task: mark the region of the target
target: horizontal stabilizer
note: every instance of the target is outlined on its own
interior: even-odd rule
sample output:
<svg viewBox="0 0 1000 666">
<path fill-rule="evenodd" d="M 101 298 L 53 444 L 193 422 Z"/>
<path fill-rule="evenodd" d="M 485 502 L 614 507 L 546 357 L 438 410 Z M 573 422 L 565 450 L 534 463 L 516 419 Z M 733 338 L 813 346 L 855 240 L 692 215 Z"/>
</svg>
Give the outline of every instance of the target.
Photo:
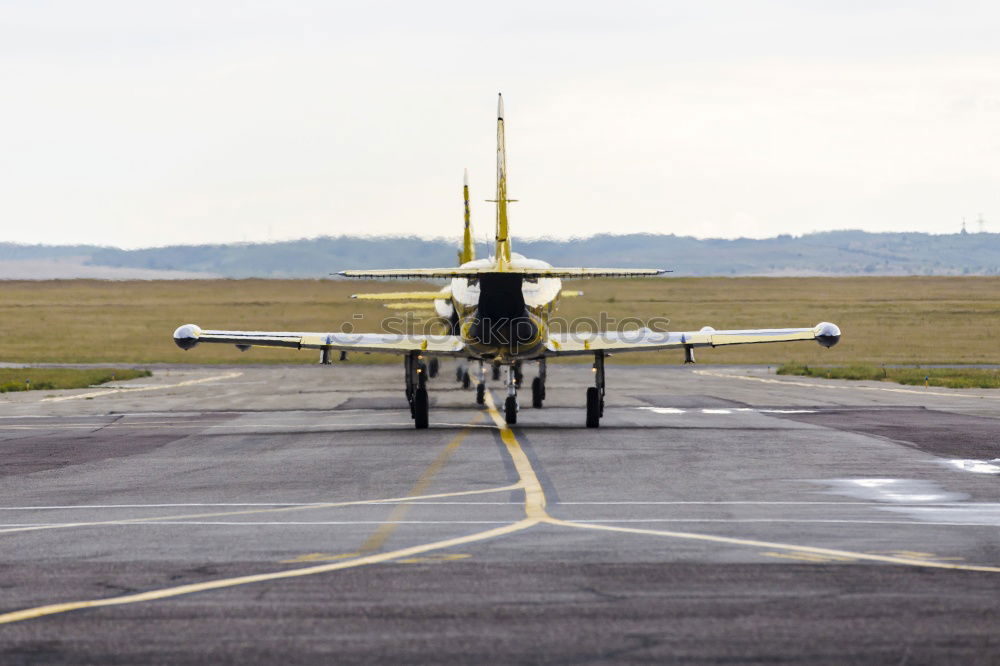
<svg viewBox="0 0 1000 666">
<path fill-rule="evenodd" d="M 435 311 L 432 303 L 417 301 L 419 302 L 399 302 L 383 303 L 383 307 L 392 310 L 406 310 L 416 312 L 421 312 L 434 313 Z"/>
<path fill-rule="evenodd" d="M 520 275 L 527 278 L 588 278 L 611 277 L 647 277 L 659 275 L 668 271 L 661 269 L 605 268 L 569 268 L 547 267 L 543 268 L 508 266 L 499 271 L 494 267 L 471 268 L 467 267 L 445 268 L 364 270 L 353 270 L 341 271 L 339 275 L 350 278 L 373 279 L 433 279 L 476 278 L 486 274 L 497 274 Z"/>
<path fill-rule="evenodd" d="M 365 293 L 356 294 L 352 295 L 352 299 L 374 301 L 420 301 L 449 300 L 451 296 L 450 288 L 445 290 L 433 291 L 397 292 Z"/>
</svg>

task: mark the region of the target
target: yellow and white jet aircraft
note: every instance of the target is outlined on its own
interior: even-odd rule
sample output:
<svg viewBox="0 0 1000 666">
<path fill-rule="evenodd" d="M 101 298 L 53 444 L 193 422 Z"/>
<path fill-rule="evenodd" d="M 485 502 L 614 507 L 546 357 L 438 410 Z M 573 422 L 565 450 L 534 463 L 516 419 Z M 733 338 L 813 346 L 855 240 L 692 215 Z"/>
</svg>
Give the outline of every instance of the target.
<svg viewBox="0 0 1000 666">
<path fill-rule="evenodd" d="M 242 349 L 257 346 L 287 347 L 321 350 L 321 362 L 329 362 L 330 351 L 379 352 L 403 355 L 405 389 L 416 428 L 428 428 L 429 418 L 425 357 L 447 356 L 480 361 L 476 401 L 482 403 L 485 395 L 484 361 L 507 367 L 505 416 L 508 423 L 516 423 L 519 408 L 517 398 L 519 366 L 522 361 L 539 361 L 539 374 L 532 383 L 533 405 L 540 407 L 545 396 L 546 360 L 551 357 L 593 355 L 595 384 L 586 391 L 586 426 L 597 427 L 603 414 L 605 390 L 604 359 L 611 353 L 659 350 L 673 348 L 684 349 L 686 362 L 694 362 L 693 349 L 699 347 L 812 340 L 827 348 L 837 344 L 842 333 L 835 324 L 824 322 L 809 328 L 715 330 L 710 327 L 688 332 L 654 331 L 648 328 L 618 331 L 550 332 L 549 319 L 561 294 L 563 278 L 655 276 L 665 272 L 661 269 L 557 268 L 539 260 L 529 259 L 512 252 L 509 231 L 503 101 L 498 101 L 497 126 L 497 172 L 495 253 L 491 258 L 475 259 L 463 250 L 458 268 L 355 270 L 340 272 L 345 277 L 370 279 L 401 278 L 450 280 L 450 286 L 439 291 L 392 294 L 410 301 L 431 300 L 451 307 L 437 310 L 454 323 L 448 335 L 406 335 L 382 333 L 325 333 L 204 330 L 193 324 L 181 325 L 174 333 L 174 342 L 182 349 L 188 350 L 203 342 L 233 344 Z M 472 247 L 468 231 L 464 250 Z"/>
</svg>

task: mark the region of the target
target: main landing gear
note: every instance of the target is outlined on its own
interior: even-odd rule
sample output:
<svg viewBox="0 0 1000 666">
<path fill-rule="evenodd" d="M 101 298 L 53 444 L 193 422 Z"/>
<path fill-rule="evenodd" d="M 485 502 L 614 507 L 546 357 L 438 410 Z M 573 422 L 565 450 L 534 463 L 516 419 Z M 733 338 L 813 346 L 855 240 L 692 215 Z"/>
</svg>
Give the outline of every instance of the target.
<svg viewBox="0 0 1000 666">
<path fill-rule="evenodd" d="M 603 415 L 604 407 L 605 383 L 605 371 L 604 366 L 605 352 L 599 351 L 595 353 L 595 358 L 593 369 L 595 380 L 595 386 L 588 387 L 586 397 L 586 427 L 591 428 L 597 428 L 600 424 L 600 419 Z"/>
<path fill-rule="evenodd" d="M 417 352 L 411 352 L 404 357 L 405 388 L 406 394 L 414 424 L 417 429 L 426 429 L 429 424 L 429 400 L 426 386 L 427 374 L 427 368 Z"/>
</svg>

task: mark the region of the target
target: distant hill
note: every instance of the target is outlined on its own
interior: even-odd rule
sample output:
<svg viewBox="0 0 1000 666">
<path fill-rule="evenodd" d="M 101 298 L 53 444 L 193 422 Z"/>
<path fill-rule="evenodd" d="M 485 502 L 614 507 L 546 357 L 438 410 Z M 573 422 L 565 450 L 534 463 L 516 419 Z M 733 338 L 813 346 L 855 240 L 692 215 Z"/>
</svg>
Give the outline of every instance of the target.
<svg viewBox="0 0 1000 666">
<path fill-rule="evenodd" d="M 514 251 L 561 266 L 585 266 L 652 267 L 670 269 L 679 276 L 802 275 L 1000 275 L 1000 234 L 985 233 L 942 235 L 918 233 L 871 233 L 860 231 L 834 231 L 795 237 L 784 235 L 763 240 L 745 239 L 725 240 L 649 234 L 603 235 L 571 240 L 515 240 Z M 339 270 L 359 268 L 452 266 L 456 261 L 457 241 L 441 239 L 395 238 L 364 238 L 341 236 L 272 243 L 157 247 L 135 250 L 93 246 L 49 246 L 0 243 L 0 278 L 74 277 L 74 270 L 82 277 L 105 275 L 115 278 L 226 277 L 324 277 Z M 43 266 L 60 265 L 60 275 L 16 275 L 19 266 Z"/>
</svg>

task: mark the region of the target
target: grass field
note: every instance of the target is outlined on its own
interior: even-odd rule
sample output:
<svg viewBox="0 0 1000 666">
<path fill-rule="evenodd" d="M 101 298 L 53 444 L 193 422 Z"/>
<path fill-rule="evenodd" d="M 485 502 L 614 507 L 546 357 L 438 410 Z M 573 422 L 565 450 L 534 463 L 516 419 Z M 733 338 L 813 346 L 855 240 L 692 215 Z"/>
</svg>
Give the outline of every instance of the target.
<svg viewBox="0 0 1000 666">
<path fill-rule="evenodd" d="M 809 342 L 697 350 L 697 362 L 829 365 L 873 364 L 1000 363 L 997 331 L 1000 326 L 1000 277 L 860 277 L 856 278 L 679 278 L 585 281 L 567 284 L 568 288 L 585 290 L 584 297 L 563 299 L 558 314 L 567 319 L 606 312 L 609 317 L 669 318 L 671 330 L 696 330 L 706 325 L 721 328 L 811 326 L 822 320 L 835 322 L 844 330 L 840 345 L 828 350 Z M 204 363 L 315 363 L 319 352 L 257 348 L 243 354 L 233 347 L 202 345 L 187 353 L 174 346 L 170 335 L 179 324 L 192 322 L 206 328 L 307 331 L 337 331 L 345 321 L 353 323 L 356 331 L 377 331 L 383 317 L 399 315 L 376 304 L 350 300 L 350 294 L 360 291 L 393 291 L 428 288 L 426 284 L 406 281 L 367 283 L 327 280 L 250 280 L 119 282 L 78 280 L 70 281 L 8 281 L 0 283 L 0 362 L 134 363 L 169 362 Z M 681 363 L 680 351 L 616 355 L 612 363 Z M 357 355 L 350 362 L 382 362 L 387 357 Z"/>
<path fill-rule="evenodd" d="M 116 369 L 100 368 L 96 369 L 38 368 L 0 368 L 0 393 L 16 391 L 83 388 L 118 380 L 125 380 L 151 376 L 151 372 L 144 370 Z"/>
<path fill-rule="evenodd" d="M 1000 370 L 975 368 L 911 368 L 883 367 L 871 365 L 833 366 L 807 366 L 799 364 L 788 364 L 779 367 L 776 374 L 821 377 L 841 379 L 886 381 L 909 385 L 924 385 L 957 388 L 1000 388 Z"/>
</svg>

